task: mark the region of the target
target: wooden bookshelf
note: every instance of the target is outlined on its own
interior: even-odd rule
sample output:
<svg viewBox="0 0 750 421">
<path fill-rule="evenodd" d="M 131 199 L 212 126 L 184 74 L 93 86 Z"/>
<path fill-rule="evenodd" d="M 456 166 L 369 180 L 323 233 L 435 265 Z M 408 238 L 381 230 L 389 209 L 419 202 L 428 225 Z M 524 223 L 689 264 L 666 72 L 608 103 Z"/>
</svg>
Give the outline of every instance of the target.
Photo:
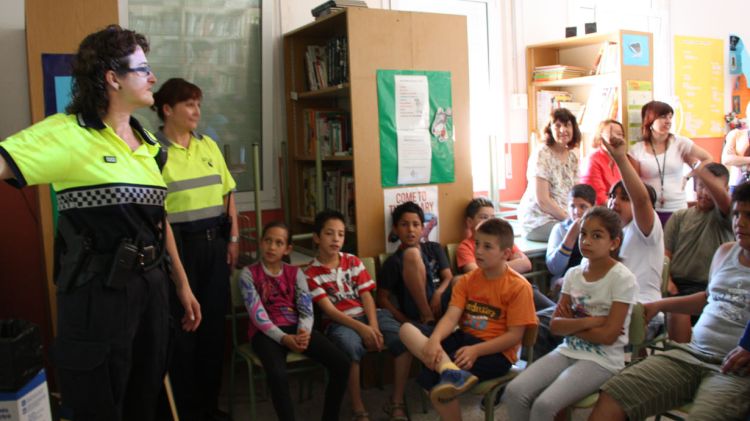
<svg viewBox="0 0 750 421">
<path fill-rule="evenodd" d="M 468 46 L 465 17 L 373 9 L 350 8 L 330 15 L 294 30 L 284 35 L 285 98 L 286 102 L 288 161 L 287 173 L 289 220 L 294 233 L 302 234 L 312 231 L 312 219 L 302 211 L 305 195 L 320 195 L 327 186 L 326 171 L 351 172 L 354 182 L 354 211 L 356 226 L 348 227 L 346 250 L 365 256 L 377 256 L 385 247 L 383 190 L 381 182 L 376 70 L 383 69 L 451 71 L 452 80 L 453 115 L 456 122 L 455 165 L 455 183 L 439 184 L 440 242 L 445 243 L 461 241 L 463 233 L 462 216 L 465 205 L 472 197 L 472 187 L 469 150 Z M 352 151 L 350 156 L 322 156 L 321 150 L 305 151 L 305 109 L 342 109 L 350 113 L 350 122 Z M 324 45 L 330 38 L 347 37 L 347 52 L 348 78 L 346 82 L 311 92 L 309 86 L 305 53 L 310 45 Z M 303 180 L 303 174 L 315 171 L 316 183 L 311 190 Z"/>
<path fill-rule="evenodd" d="M 537 93 L 542 90 L 563 91 L 571 93 L 575 101 L 586 104 L 592 92 L 600 87 L 617 87 L 616 117 L 627 130 L 629 119 L 627 109 L 627 80 L 653 82 L 653 39 L 650 33 L 625 30 L 621 30 L 609 33 L 591 34 L 527 46 L 526 52 L 528 95 L 528 128 L 530 137 L 534 132 L 540 143 L 543 138 L 542 133 L 547 121 L 538 121 L 537 110 Z M 605 42 L 617 44 L 617 66 L 608 73 L 558 80 L 534 81 L 533 72 L 539 66 L 546 66 L 558 64 L 585 67 L 594 69 L 594 64 L 602 46 Z M 649 57 L 647 66 L 624 65 L 622 55 L 623 35 L 641 35 L 647 37 L 649 46 Z M 585 110 L 583 121 L 588 130 L 582 126 L 583 142 L 581 149 L 582 157 L 588 154 L 593 133 L 591 126 L 595 128 L 598 122 L 585 121 L 590 110 Z M 532 144 L 531 148 L 537 147 Z"/>
</svg>

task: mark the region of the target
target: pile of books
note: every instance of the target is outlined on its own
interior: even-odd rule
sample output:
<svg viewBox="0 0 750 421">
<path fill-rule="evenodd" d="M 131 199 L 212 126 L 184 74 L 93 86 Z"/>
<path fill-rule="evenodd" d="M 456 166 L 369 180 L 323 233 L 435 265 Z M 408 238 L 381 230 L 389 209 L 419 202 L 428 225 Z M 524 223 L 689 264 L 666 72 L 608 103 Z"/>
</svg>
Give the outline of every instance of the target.
<svg viewBox="0 0 750 421">
<path fill-rule="evenodd" d="M 557 64 L 558 65 L 539 66 L 534 69 L 533 74 L 533 82 L 551 81 L 586 76 L 590 75 L 591 70 L 583 67 L 571 66 L 567 65 Z"/>
<path fill-rule="evenodd" d="M 580 122 L 585 109 L 585 105 L 579 102 L 574 101 L 572 95 L 568 92 L 560 91 L 539 90 L 537 93 L 536 107 L 537 105 L 537 129 L 542 130 L 549 121 L 550 115 L 553 110 L 560 108 L 566 108 L 575 116 L 577 121 Z"/>
<path fill-rule="evenodd" d="M 321 18 L 348 7 L 362 7 L 367 8 L 366 2 L 362 0 L 328 0 L 316 7 L 311 10 L 312 15 L 317 19 Z"/>
</svg>

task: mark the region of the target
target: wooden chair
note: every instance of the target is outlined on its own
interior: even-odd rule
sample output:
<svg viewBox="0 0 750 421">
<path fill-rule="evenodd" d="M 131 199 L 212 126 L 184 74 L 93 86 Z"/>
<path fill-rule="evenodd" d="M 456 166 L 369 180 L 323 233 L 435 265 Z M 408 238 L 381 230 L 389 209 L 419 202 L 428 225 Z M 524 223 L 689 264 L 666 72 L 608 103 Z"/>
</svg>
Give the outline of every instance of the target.
<svg viewBox="0 0 750 421">
<path fill-rule="evenodd" d="M 226 317 L 231 321 L 232 341 L 232 351 L 230 361 L 229 402 L 229 409 L 230 417 L 232 419 L 235 377 L 235 363 L 245 361 L 248 370 L 250 409 L 250 419 L 256 419 L 256 396 L 255 385 L 256 381 L 265 382 L 265 374 L 261 361 L 254 352 L 249 341 L 242 340 L 238 338 L 245 338 L 246 331 L 242 330 L 240 320 L 249 319 L 242 296 L 239 285 L 241 270 L 235 270 L 230 279 L 230 293 L 231 297 L 230 314 Z M 311 374 L 322 369 L 321 366 L 301 354 L 289 352 L 286 359 L 287 365 L 287 372 L 291 374 Z M 311 381 L 307 386 L 308 398 L 311 398 L 312 386 Z M 304 387 L 300 386 L 298 399 L 302 400 Z M 327 373 L 324 369 L 324 382 L 327 383 Z M 312 374 L 309 379 L 312 380 Z"/>
<path fill-rule="evenodd" d="M 493 421 L 495 408 L 494 402 L 498 394 L 505 386 L 522 372 L 524 368 L 532 363 L 534 355 L 533 348 L 537 338 L 538 330 L 538 325 L 526 326 L 522 340 L 522 349 L 526 351 L 526 361 L 520 360 L 511 367 L 510 371 L 503 376 L 493 379 L 483 381 L 472 388 L 471 392 L 476 395 L 483 395 L 485 417 L 485 421 Z"/>
<path fill-rule="evenodd" d="M 645 318 L 645 311 L 641 303 L 636 303 L 633 307 L 631 314 L 631 318 L 629 328 L 629 343 L 633 348 L 632 356 L 636 356 L 636 350 L 644 341 L 646 333 Z M 585 409 L 592 408 L 596 403 L 598 401 L 599 393 L 595 392 L 565 409 L 568 421 L 572 420 L 572 414 L 575 409 Z M 631 363 L 634 361 L 631 356 Z"/>
</svg>

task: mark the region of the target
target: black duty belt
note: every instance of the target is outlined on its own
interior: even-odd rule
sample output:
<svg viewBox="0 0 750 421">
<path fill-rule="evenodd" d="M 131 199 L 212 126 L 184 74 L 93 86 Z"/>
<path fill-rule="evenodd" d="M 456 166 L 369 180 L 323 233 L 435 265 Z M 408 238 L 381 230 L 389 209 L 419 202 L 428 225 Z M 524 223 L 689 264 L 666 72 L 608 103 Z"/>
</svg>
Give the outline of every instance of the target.
<svg viewBox="0 0 750 421">
<path fill-rule="evenodd" d="M 139 247 L 136 262 L 134 269 L 140 269 L 147 270 L 160 260 L 161 256 L 159 247 L 154 245 L 145 246 Z M 106 253 L 104 254 L 94 254 L 90 255 L 87 267 L 88 270 L 99 272 L 109 270 L 109 269 L 113 263 L 114 254 L 110 253 Z"/>
<path fill-rule="evenodd" d="M 218 227 L 213 227 L 205 229 L 194 231 L 180 231 L 180 235 L 182 239 L 199 240 L 214 241 L 220 237 L 220 231 Z"/>
</svg>

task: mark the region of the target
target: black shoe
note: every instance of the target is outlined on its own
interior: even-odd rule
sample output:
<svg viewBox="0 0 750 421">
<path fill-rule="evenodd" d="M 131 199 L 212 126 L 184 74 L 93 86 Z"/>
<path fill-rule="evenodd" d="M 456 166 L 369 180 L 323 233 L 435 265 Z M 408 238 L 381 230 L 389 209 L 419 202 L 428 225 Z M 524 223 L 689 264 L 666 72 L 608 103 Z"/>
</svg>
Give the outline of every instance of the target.
<svg viewBox="0 0 750 421">
<path fill-rule="evenodd" d="M 499 406 L 505 387 L 502 387 L 495 397 L 494 406 L 495 409 Z M 485 404 L 486 394 L 482 399 L 480 403 L 480 409 L 485 412 Z"/>
</svg>

